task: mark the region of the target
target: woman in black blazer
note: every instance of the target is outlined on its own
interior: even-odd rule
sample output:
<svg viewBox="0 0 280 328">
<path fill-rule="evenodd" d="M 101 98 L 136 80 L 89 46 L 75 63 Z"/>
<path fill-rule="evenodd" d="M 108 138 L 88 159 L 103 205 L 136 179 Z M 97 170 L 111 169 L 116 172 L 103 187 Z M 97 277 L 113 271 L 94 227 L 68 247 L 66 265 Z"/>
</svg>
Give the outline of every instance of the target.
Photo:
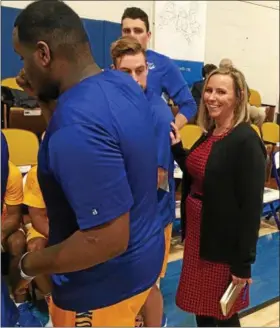
<svg viewBox="0 0 280 328">
<path fill-rule="evenodd" d="M 176 300 L 177 305 L 185 311 L 196 314 L 197 325 L 203 327 L 226 326 L 235 327 L 240 326 L 238 312 L 249 305 L 249 294 L 248 287 L 251 282 L 251 265 L 255 261 L 259 227 L 262 210 L 265 173 L 266 150 L 260 138 L 248 123 L 249 119 L 247 108 L 247 91 L 246 84 L 243 74 L 235 68 L 216 69 L 210 74 L 205 83 L 198 118 L 198 123 L 205 132 L 189 151 L 184 150 L 177 127 L 172 122 L 173 130 L 171 137 L 174 157 L 183 172 L 181 213 L 182 231 L 182 238 L 186 237 L 184 250 L 183 265 Z M 221 311 L 220 300 L 232 280 L 233 284 L 246 283 L 239 297 L 228 315 L 224 316 Z"/>
</svg>

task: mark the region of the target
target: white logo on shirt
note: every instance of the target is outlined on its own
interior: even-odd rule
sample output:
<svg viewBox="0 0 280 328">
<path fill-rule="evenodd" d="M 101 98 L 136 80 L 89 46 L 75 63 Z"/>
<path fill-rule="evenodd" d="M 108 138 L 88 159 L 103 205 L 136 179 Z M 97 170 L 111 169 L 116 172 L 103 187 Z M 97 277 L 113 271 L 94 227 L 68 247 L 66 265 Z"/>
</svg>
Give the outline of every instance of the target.
<svg viewBox="0 0 280 328">
<path fill-rule="evenodd" d="M 95 209 L 92 210 L 92 215 L 94 215 L 94 216 L 98 214 L 98 211 Z"/>
<path fill-rule="evenodd" d="M 164 103 L 168 103 L 168 102 L 170 98 L 168 95 L 168 93 L 167 95 L 164 91 L 161 95 L 161 98 L 166 102 Z"/>
<path fill-rule="evenodd" d="M 147 62 L 148 68 L 149 69 L 154 69 L 155 68 L 155 64 L 150 62 Z"/>
</svg>

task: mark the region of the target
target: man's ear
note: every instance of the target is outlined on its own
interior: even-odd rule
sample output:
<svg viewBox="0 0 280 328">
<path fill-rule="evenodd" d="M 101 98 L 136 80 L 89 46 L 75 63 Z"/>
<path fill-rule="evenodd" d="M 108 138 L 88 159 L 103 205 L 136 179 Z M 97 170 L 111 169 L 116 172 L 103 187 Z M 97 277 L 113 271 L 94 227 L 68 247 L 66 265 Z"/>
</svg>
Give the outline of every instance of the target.
<svg viewBox="0 0 280 328">
<path fill-rule="evenodd" d="M 111 64 L 110 67 L 112 69 L 116 69 L 115 65 L 113 64 Z"/>
</svg>

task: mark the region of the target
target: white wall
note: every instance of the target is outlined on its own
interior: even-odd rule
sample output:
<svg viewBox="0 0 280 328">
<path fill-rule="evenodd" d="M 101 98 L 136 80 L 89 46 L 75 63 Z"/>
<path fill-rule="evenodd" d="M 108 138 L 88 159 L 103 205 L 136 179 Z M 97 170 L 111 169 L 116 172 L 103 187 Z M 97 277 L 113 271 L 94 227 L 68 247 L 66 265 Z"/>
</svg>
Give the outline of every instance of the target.
<svg viewBox="0 0 280 328">
<path fill-rule="evenodd" d="M 242 1 L 245 2 L 249 3 L 254 4 L 265 7 L 277 9 L 279 10 L 279 1 L 271 1 L 267 0 L 263 1 L 260 0 L 256 1 Z"/>
<path fill-rule="evenodd" d="M 203 62 L 205 53 L 205 35 L 206 23 L 207 1 L 156 1 L 154 12 L 155 20 L 155 30 L 154 28 L 155 38 L 154 49 L 159 52 L 163 53 L 174 59 L 181 60 L 186 60 L 198 62 Z"/>
<path fill-rule="evenodd" d="M 205 35 L 205 53 L 201 56 L 200 51 L 197 57 L 198 62 L 203 56 L 206 63 L 213 63 L 218 64 L 221 59 L 225 57 L 231 58 L 236 66 L 243 71 L 248 81 L 249 86 L 253 89 L 257 89 L 261 94 L 263 103 L 276 104 L 276 100 L 279 99 L 279 1 L 207 1 L 207 7 Z M 159 21 L 155 21 L 155 1 L 66 1 L 81 17 L 87 18 L 120 22 L 121 16 L 125 8 L 131 6 L 141 7 L 149 16 L 152 34 L 156 38 L 155 26 L 159 25 Z M 167 45 L 171 48 L 176 48 L 176 59 L 195 60 L 194 56 L 187 51 L 184 42 L 177 42 L 176 47 L 173 47 L 173 38 L 169 38 L 167 34 L 167 38 L 161 38 L 163 44 L 159 45 L 159 41 L 152 38 L 150 46 L 168 54 L 165 50 Z M 10 7 L 23 8 L 32 1 L 2 1 L 1 5 Z M 167 1 L 170 3 L 176 3 L 176 6 L 185 7 L 189 1 Z"/>
<path fill-rule="evenodd" d="M 153 1 L 105 1 L 107 0 L 99 1 L 83 1 L 78 0 L 74 1 L 65 1 L 70 7 L 78 13 L 80 17 L 85 18 L 100 20 L 105 20 L 120 23 L 122 14 L 127 7 L 138 7 L 144 10 L 148 14 L 151 24 L 151 30 L 153 33 L 153 8 L 154 4 Z M 3 0 L 5 1 L 1 1 L 1 5 L 6 7 L 19 8 L 21 9 L 26 7 L 26 6 L 33 1 L 7 1 Z M 153 43 L 153 38 L 151 41 L 151 46 Z"/>
<path fill-rule="evenodd" d="M 279 95 L 279 10 L 275 9 L 278 2 L 274 1 L 257 1 L 253 2 L 229 1 L 208 1 L 206 30 L 205 63 L 211 63 L 218 64 L 221 59 L 226 57 L 232 59 L 235 65 L 242 70 L 246 77 L 249 87 L 257 90 L 261 93 L 263 103 L 275 105 Z"/>
<path fill-rule="evenodd" d="M 106 20 L 120 23 L 121 17 L 123 12 L 125 8 L 130 7 L 139 7 L 143 9 L 149 16 L 152 22 L 152 15 L 153 1 L 105 1 L 107 0 L 99 1 L 81 1 L 78 0 L 74 1 L 64 1 L 83 18 L 88 18 L 100 20 Z M 33 1 L 5 1 L 0 1 L 2 6 L 17 8 L 24 8 Z"/>
</svg>

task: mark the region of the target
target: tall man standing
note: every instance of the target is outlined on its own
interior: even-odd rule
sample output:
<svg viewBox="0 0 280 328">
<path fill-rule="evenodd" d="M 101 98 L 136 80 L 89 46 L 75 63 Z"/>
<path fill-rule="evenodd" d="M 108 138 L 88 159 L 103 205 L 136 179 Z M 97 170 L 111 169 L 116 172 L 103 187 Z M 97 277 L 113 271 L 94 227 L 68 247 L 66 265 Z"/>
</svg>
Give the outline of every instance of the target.
<svg viewBox="0 0 280 328">
<path fill-rule="evenodd" d="M 51 274 L 53 283 L 51 315 L 54 326 L 134 326 L 135 318 L 160 274 L 164 253 L 164 235 L 162 227 L 156 223 L 157 197 L 157 172 L 156 141 L 150 108 L 145 96 L 140 87 L 126 73 L 111 71 L 101 72 L 94 61 L 88 37 L 80 17 L 62 1 L 40 1 L 32 3 L 21 12 L 15 21 L 13 35 L 14 49 L 23 60 L 28 84 L 41 101 L 58 100 L 39 151 L 38 162 L 38 180 L 46 205 L 49 222 L 49 248 L 25 254 L 19 264 L 21 276 L 28 282 L 35 276 L 42 274 Z"/>
<path fill-rule="evenodd" d="M 174 173 L 174 160 L 171 151 L 170 135 L 171 127 L 171 123 L 174 119 L 170 110 L 164 100 L 158 95 L 148 88 L 147 83 L 148 68 L 146 58 L 146 52 L 135 38 L 131 37 L 122 37 L 111 45 L 111 55 L 115 69 L 122 71 L 131 75 L 136 82 L 142 87 L 150 104 L 157 140 L 158 176 L 158 210 L 156 215 L 158 224 L 164 226 L 165 240 L 165 255 L 162 269 L 159 279 L 165 276 L 170 248 L 172 231 L 172 224 L 175 217 L 175 187 L 173 175 Z M 162 295 L 156 283 L 150 293 L 141 311 L 143 315 L 145 327 L 154 327 L 165 326 L 167 320 L 163 312 L 163 300 Z"/>
<path fill-rule="evenodd" d="M 135 37 L 146 51 L 146 55 L 149 69 L 148 80 L 148 87 L 161 97 L 163 93 L 173 100 L 175 104 L 179 107 L 179 112 L 175 118 L 175 122 L 179 129 L 180 129 L 196 114 L 197 108 L 196 104 L 191 94 L 186 81 L 184 79 L 179 69 L 173 61 L 168 57 L 154 51 L 146 49 L 151 36 L 150 26 L 148 16 L 142 9 L 134 7 L 125 9 L 121 19 L 122 29 L 122 36 L 127 36 L 129 35 Z"/>
</svg>

